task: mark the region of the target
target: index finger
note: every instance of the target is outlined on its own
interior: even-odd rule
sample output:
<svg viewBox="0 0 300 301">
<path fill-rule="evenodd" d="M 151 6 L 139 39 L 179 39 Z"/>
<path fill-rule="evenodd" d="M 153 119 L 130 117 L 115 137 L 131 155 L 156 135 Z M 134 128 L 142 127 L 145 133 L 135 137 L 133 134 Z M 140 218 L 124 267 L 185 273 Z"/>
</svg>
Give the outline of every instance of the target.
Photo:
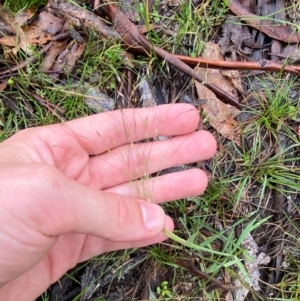
<svg viewBox="0 0 300 301">
<path fill-rule="evenodd" d="M 199 122 L 199 115 L 197 110 L 192 105 L 186 104 L 172 104 L 168 105 L 161 105 L 156 107 L 137 109 L 127 109 L 114 111 L 106 113 L 102 113 L 95 115 L 71 121 L 64 124 L 65 129 L 75 134 L 82 147 L 87 151 L 89 155 L 96 155 L 110 150 L 116 147 L 159 136 L 173 136 L 186 134 L 195 131 Z"/>
</svg>

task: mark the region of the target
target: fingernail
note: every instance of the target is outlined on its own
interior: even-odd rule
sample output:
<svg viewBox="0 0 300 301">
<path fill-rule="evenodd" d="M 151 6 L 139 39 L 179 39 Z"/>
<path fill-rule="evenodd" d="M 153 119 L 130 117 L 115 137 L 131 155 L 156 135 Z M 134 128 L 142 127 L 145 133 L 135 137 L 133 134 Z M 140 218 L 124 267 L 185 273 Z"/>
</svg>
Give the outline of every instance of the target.
<svg viewBox="0 0 300 301">
<path fill-rule="evenodd" d="M 150 230 L 155 230 L 161 227 L 164 222 L 165 216 L 161 207 L 157 205 L 149 203 L 142 203 L 141 206 L 143 217 L 145 227 Z"/>
</svg>

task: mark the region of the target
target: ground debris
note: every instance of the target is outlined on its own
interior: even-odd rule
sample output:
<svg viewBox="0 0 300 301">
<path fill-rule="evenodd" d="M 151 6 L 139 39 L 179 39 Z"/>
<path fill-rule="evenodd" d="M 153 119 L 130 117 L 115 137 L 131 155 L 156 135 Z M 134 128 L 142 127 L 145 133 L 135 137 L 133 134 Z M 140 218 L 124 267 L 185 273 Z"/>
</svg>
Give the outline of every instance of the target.
<svg viewBox="0 0 300 301">
<path fill-rule="evenodd" d="M 76 26 L 80 26 L 80 25 L 84 26 L 88 28 L 93 28 L 105 38 L 113 38 L 117 40 L 121 39 L 120 35 L 112 28 L 107 25 L 100 18 L 86 10 L 78 6 L 73 5 L 69 3 L 63 2 L 53 2 L 49 4 L 49 8 L 53 13 L 63 17 Z"/>
<path fill-rule="evenodd" d="M 31 46 L 26 35 L 25 34 L 23 30 L 18 24 L 14 17 L 10 14 L 11 13 L 0 4 L 0 28 L 4 29 L 4 32 L 1 31 L 0 37 L 0 44 L 5 45 L 17 47 L 20 47 L 23 51 L 29 55 L 32 54 L 32 50 L 30 48 Z"/>
<path fill-rule="evenodd" d="M 149 79 L 144 78 L 139 82 L 138 87 L 140 98 L 141 103 L 142 101 L 142 107 L 152 107 L 157 105 L 157 101 L 155 98 L 154 88 L 153 84 L 149 82 Z"/>
<path fill-rule="evenodd" d="M 262 252 L 259 253 L 259 249 L 255 241 L 252 236 L 248 234 L 243 241 L 242 245 L 245 249 L 244 254 L 245 262 L 245 266 L 248 273 L 248 277 L 246 279 L 241 271 L 238 272 L 239 276 L 243 281 L 239 281 L 237 278 L 235 281 L 235 286 L 242 288 L 234 291 L 234 298 L 231 297 L 230 300 L 239 301 L 244 301 L 252 287 L 254 291 L 260 291 L 261 289 L 259 284 L 259 280 L 261 275 L 260 270 L 260 265 L 266 265 L 270 262 L 271 258 L 269 256 Z"/>
<path fill-rule="evenodd" d="M 254 212 L 260 218 L 270 217 L 271 222 L 261 225 L 245 237 L 243 243 L 221 267 L 215 268 L 224 258 L 204 252 L 182 258 L 183 247 L 171 241 L 142 250 L 105 254 L 86 263 L 49 289 L 50 300 L 119 300 L 164 299 L 158 292 L 162 282 L 169 282 L 170 300 L 230 300 L 266 300 L 261 295 L 288 299 L 292 295 L 298 275 L 299 255 L 299 169 L 300 113 L 298 76 L 300 72 L 299 44 L 282 42 L 280 37 L 274 42 L 272 35 L 267 36 L 247 23 L 246 16 L 265 19 L 277 12 L 264 10 L 273 3 L 257 1 L 265 5 L 247 6 L 247 14 L 233 16 L 225 7 L 226 2 L 178 0 L 162 1 L 142 1 L 123 0 L 118 7 L 130 23 L 119 23 L 123 16 L 114 19 L 120 30 L 110 24 L 106 6 L 101 1 L 49 1 L 46 6 L 21 20 L 4 24 L 0 16 L 0 68 L 0 135 L 9 128 L 7 136 L 22 128 L 67 120 L 91 114 L 119 109 L 147 107 L 168 103 L 189 103 L 198 108 L 202 121 L 197 128 L 211 131 L 217 139 L 218 149 L 215 159 L 202 161 L 192 165 L 174 167 L 148 176 L 153 177 L 168 175 L 171 171 L 183 172 L 190 168 L 202 168 L 209 176 L 209 186 L 204 195 L 185 199 L 165 207 L 166 211 L 174 220 L 177 233 L 198 246 L 208 246 L 212 252 L 231 252 L 230 245 L 237 240 L 244 227 L 242 221 L 233 231 L 230 225 L 247 218 Z M 218 100 L 219 96 L 178 69 L 178 61 L 183 61 L 201 75 L 204 84 L 212 83 L 242 105 L 243 112 Z M 186 23 L 195 21 L 186 19 L 183 25 L 178 22 L 190 11 L 203 15 L 199 26 L 194 31 L 186 28 Z M 35 47 L 33 56 L 20 44 L 21 38 L 16 36 L 15 22 L 22 26 L 27 39 Z M 291 18 L 297 22 L 297 8 L 293 7 L 294 14 L 290 16 L 291 7 L 281 11 L 290 22 Z M 192 50 L 196 43 L 195 35 L 203 37 L 197 53 Z M 225 14 L 208 31 L 202 23 L 214 24 L 224 8 Z M 183 259 L 190 269 L 183 270 L 175 259 Z M 283 134 L 287 146 L 280 149 L 276 148 Z M 273 26 L 271 34 L 282 28 L 283 20 Z M 268 29 L 271 24 L 260 22 L 258 29 Z M 132 32 L 139 34 L 126 45 L 121 40 L 128 42 Z M 149 2 L 149 21 L 144 9 Z M 237 1 L 246 5 L 256 1 Z M 169 138 L 160 136 L 153 139 L 155 141 Z M 204 280 L 199 278 L 199 271 L 205 274 Z M 173 54 L 178 59 L 167 62 Z M 240 260 L 240 265 L 232 264 L 236 259 Z M 268 13 L 264 16 L 259 16 L 261 10 Z M 214 10 L 214 19 L 208 15 Z M 151 14 L 151 4 L 156 13 Z M 287 38 L 294 38 L 296 31 Z M 202 229 L 204 223 L 209 231 Z M 221 56 L 216 44 L 221 47 Z M 202 52 L 202 58 L 195 57 Z"/>
<path fill-rule="evenodd" d="M 240 124 L 234 118 L 240 114 L 239 110 L 223 103 L 219 100 L 215 94 L 200 83 L 196 82 L 196 86 L 198 97 L 207 99 L 209 100 L 200 106 L 204 112 L 207 119 L 211 126 L 215 128 L 218 132 L 228 139 L 232 140 L 239 146 L 241 145 L 240 134 Z M 202 68 L 195 68 L 196 71 L 209 81 L 220 87 L 229 94 L 230 94 L 237 98 L 237 92 L 232 82 L 227 76 L 223 76 L 219 70 Z M 202 54 L 204 58 L 208 58 L 215 60 L 222 60 L 223 58 L 217 45 L 211 43 L 207 45 Z"/>
<path fill-rule="evenodd" d="M 97 113 L 111 111 L 115 108 L 115 100 L 109 97 L 100 91 L 99 88 L 94 87 L 89 85 L 85 85 L 81 88 L 87 92 L 84 92 L 85 98 L 84 96 L 84 101 L 88 107 L 92 110 Z"/>
<path fill-rule="evenodd" d="M 297 31 L 289 27 L 282 25 L 276 24 L 274 27 L 274 23 L 259 18 L 255 15 L 249 12 L 247 8 L 240 4 L 238 0 L 231 0 L 229 3 L 229 7 L 231 11 L 241 18 L 242 21 L 244 21 L 251 26 L 264 33 L 270 37 L 274 39 L 289 43 L 298 43 L 300 40 Z"/>
<path fill-rule="evenodd" d="M 224 23 L 221 27 L 223 36 L 219 39 L 218 44 L 220 46 L 221 52 L 223 56 L 228 53 L 231 53 L 233 61 L 236 61 L 237 56 L 236 52 L 241 50 L 243 42 L 248 44 L 248 45 L 252 44 L 252 36 L 248 28 L 243 25 L 238 17 L 228 17 Z"/>
</svg>

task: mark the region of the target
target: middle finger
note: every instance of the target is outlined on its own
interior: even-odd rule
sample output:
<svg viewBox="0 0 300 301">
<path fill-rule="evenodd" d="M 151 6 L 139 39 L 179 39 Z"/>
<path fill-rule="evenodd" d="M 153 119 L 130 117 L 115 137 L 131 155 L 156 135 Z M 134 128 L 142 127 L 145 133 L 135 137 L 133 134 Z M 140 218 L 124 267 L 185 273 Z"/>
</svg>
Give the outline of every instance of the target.
<svg viewBox="0 0 300 301">
<path fill-rule="evenodd" d="M 90 158 L 90 172 L 92 179 L 92 185 L 100 189 L 105 189 L 127 182 L 144 177 L 148 175 L 177 165 L 186 164 L 207 159 L 214 155 L 216 148 L 216 144 L 212 135 L 205 131 L 200 131 L 189 134 L 175 137 L 162 141 L 157 141 L 146 143 L 131 144 L 119 147 L 98 156 Z"/>
</svg>

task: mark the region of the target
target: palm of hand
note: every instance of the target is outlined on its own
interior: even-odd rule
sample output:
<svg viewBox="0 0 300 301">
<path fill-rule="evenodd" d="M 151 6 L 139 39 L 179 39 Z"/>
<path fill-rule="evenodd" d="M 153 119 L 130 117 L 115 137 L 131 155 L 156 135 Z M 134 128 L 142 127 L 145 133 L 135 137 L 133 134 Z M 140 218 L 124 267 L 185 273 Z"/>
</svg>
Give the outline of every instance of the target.
<svg viewBox="0 0 300 301">
<path fill-rule="evenodd" d="M 46 288 L 79 262 L 106 251 L 143 246 L 161 241 L 166 238 L 160 231 L 164 227 L 172 230 L 173 224 L 169 217 L 153 232 L 145 228 L 140 205 L 148 196 L 138 194 L 139 189 L 132 189 L 130 182 L 143 176 L 145 172 L 150 173 L 175 165 L 192 162 L 210 157 L 215 151 L 214 139 L 206 132 L 193 133 L 198 123 L 198 113 L 189 106 L 180 105 L 171 107 L 166 105 L 154 110 L 128 110 L 97 115 L 70 122 L 65 125 L 57 125 L 24 131 L 12 137 L 2 145 L 0 162 L 4 167 L 0 173 L 3 194 L 4 206 L 0 208 L 0 215 L 9 226 L 6 230 L 7 235 L 0 244 L 7 247 L 0 252 L 0 257 L 7 263 L 0 274 L 0 284 L 9 282 L 3 289 L 18 296 L 18 290 L 27 289 L 29 299 L 43 292 Z M 183 173 L 170 175 L 147 181 L 144 185 L 146 190 L 151 187 L 151 199 L 157 203 L 199 194 L 205 189 L 207 182 L 205 175 L 199 170 L 191 170 Z M 130 144 L 134 142 L 158 135 L 181 135 L 170 140 L 145 144 Z M 137 181 L 136 188 L 143 183 Z M 186 188 L 183 182 L 188 183 Z"/>
</svg>

